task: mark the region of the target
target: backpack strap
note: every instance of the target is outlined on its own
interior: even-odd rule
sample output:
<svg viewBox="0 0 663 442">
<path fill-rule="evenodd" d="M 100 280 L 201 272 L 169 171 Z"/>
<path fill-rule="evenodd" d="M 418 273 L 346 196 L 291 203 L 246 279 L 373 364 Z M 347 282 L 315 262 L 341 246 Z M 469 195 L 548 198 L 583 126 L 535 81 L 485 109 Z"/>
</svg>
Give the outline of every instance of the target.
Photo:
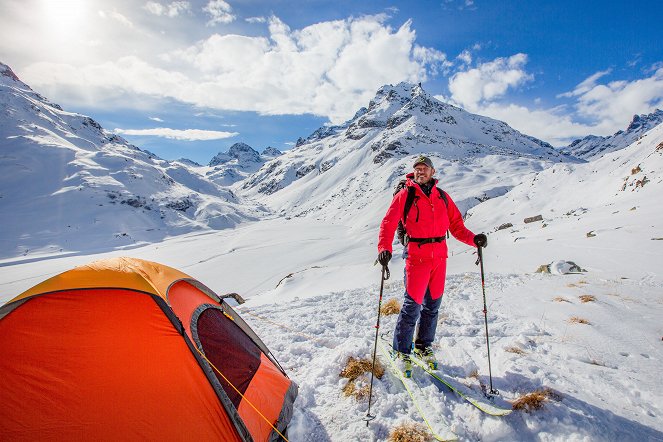
<svg viewBox="0 0 663 442">
<path fill-rule="evenodd" d="M 408 195 L 407 193 L 407 195 L 404 207 L 404 210 L 402 220 L 405 221 L 410 210 L 414 202 L 416 195 L 416 189 L 412 186 L 411 186 L 407 188 Z"/>
<path fill-rule="evenodd" d="M 440 198 L 444 201 L 445 205 L 447 208 L 448 210 L 448 199 L 447 195 L 440 187 L 436 187 L 440 195 Z"/>
</svg>

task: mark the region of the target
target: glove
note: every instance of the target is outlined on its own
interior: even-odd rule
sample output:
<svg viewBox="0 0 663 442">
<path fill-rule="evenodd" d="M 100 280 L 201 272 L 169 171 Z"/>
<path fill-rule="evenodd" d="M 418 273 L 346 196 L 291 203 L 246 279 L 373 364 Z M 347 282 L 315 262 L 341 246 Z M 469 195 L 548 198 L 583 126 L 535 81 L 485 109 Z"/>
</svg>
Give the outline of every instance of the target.
<svg viewBox="0 0 663 442">
<path fill-rule="evenodd" d="M 477 247 L 483 247 L 483 248 L 487 247 L 487 237 L 485 234 L 481 233 L 474 236 L 474 242 Z"/>
<path fill-rule="evenodd" d="M 380 264 L 384 267 L 388 264 L 392 256 L 391 252 L 385 250 L 381 252 L 380 252 L 377 259 Z"/>
</svg>

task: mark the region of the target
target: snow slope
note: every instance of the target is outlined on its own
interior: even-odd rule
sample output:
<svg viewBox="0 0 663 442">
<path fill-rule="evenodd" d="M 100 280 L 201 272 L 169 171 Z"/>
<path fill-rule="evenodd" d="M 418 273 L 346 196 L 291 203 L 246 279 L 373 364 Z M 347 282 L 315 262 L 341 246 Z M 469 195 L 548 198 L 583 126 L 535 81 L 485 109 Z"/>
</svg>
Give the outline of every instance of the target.
<svg viewBox="0 0 663 442">
<path fill-rule="evenodd" d="M 57 252 L 69 253 L 89 249 L 91 244 L 98 248 L 126 247 L 148 241 L 159 241 L 165 237 L 210 228 L 227 228 L 261 216 L 260 209 L 243 204 L 230 190 L 222 188 L 181 163 L 170 163 L 132 145 L 122 138 L 106 131 L 90 117 L 65 111 L 33 91 L 16 77 L 7 66 L 0 64 L 0 220 L 3 227 L 0 237 L 0 257 Z"/>
</svg>

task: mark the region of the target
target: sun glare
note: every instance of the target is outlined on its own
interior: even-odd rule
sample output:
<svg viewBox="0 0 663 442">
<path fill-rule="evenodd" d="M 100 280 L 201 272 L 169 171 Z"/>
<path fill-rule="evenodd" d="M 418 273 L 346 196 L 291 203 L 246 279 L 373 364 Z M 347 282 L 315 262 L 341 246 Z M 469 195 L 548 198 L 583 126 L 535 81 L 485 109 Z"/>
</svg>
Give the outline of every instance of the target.
<svg viewBox="0 0 663 442">
<path fill-rule="evenodd" d="M 52 35 L 63 38 L 77 35 L 84 22 L 88 8 L 86 0 L 40 0 L 39 2 L 42 18 L 47 25 Z"/>
</svg>

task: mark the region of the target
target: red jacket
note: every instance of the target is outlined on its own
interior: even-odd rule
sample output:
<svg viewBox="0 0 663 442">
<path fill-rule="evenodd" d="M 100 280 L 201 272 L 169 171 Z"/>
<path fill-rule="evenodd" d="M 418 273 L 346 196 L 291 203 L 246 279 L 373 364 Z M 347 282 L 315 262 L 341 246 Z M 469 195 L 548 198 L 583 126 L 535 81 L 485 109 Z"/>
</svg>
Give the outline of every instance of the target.
<svg viewBox="0 0 663 442">
<path fill-rule="evenodd" d="M 448 229 L 457 240 L 471 246 L 475 246 L 473 240 L 475 235 L 464 225 L 461 213 L 447 193 L 448 207 L 442 199 L 436 186 L 438 181 L 435 180 L 430 197 L 426 196 L 419 186 L 412 179 L 414 175 L 408 174 L 405 188 L 395 195 L 381 223 L 378 244 L 378 253 L 386 250 L 392 253 L 392 244 L 397 226 L 403 215 L 404 207 L 408 192 L 407 187 L 414 186 L 416 196 L 404 223 L 408 236 L 416 238 L 444 237 Z M 408 244 L 408 258 L 412 259 L 441 258 L 447 258 L 447 246 L 446 241 L 422 244 L 412 242 Z"/>
</svg>

